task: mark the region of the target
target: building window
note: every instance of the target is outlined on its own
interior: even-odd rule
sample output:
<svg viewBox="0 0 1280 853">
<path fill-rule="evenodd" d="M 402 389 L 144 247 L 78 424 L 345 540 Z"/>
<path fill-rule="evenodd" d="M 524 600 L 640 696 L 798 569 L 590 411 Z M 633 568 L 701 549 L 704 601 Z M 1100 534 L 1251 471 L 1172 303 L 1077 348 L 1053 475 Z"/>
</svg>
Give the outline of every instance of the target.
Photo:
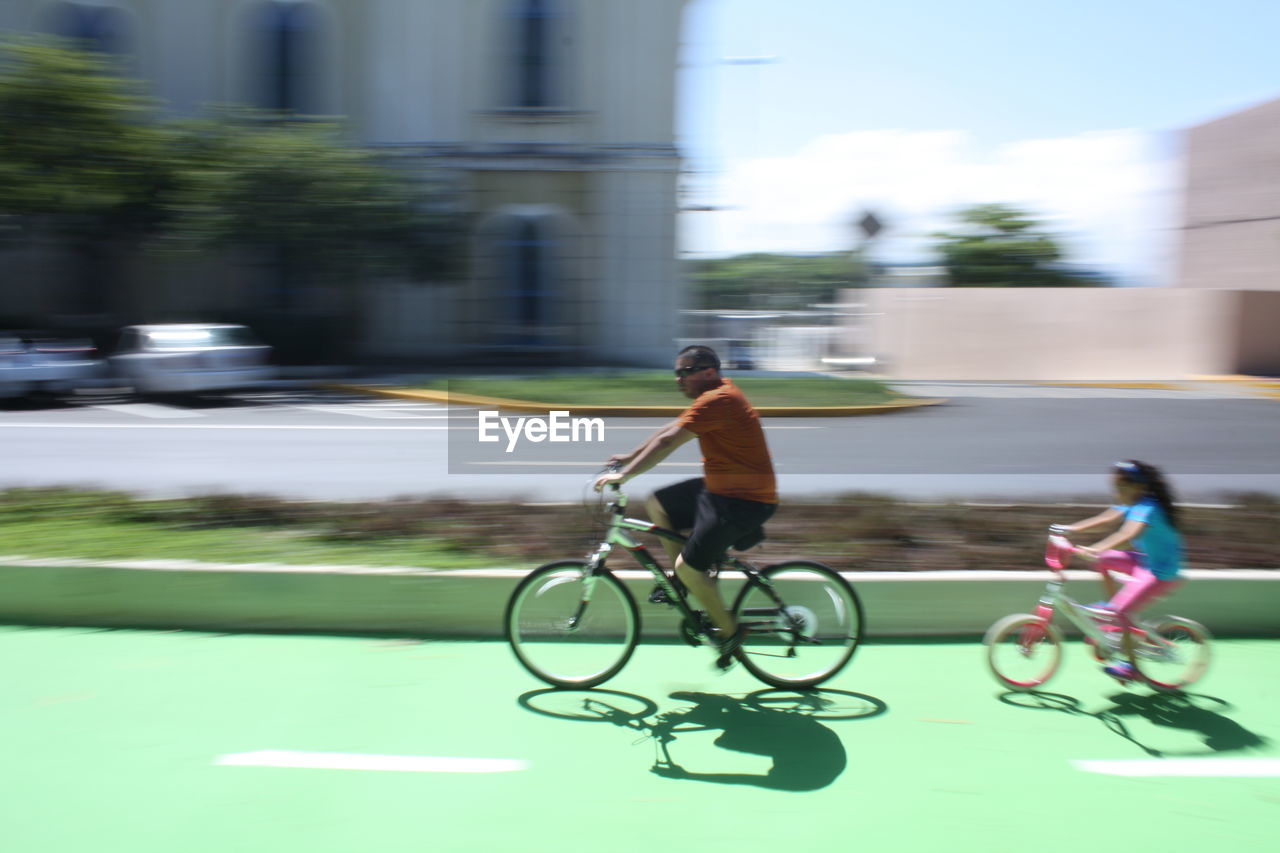
<svg viewBox="0 0 1280 853">
<path fill-rule="evenodd" d="M 544 108 L 558 105 L 559 93 L 555 91 L 555 75 L 558 57 L 554 48 L 561 25 L 551 0 L 519 0 L 515 15 L 515 105 L 524 108 Z"/>
<path fill-rule="evenodd" d="M 505 343 L 523 345 L 535 345 L 542 342 L 547 332 L 551 314 L 552 290 L 548 266 L 552 243 L 545 230 L 534 218 L 522 218 L 516 222 L 503 253 L 507 259 L 505 311 L 509 321 Z"/>
<path fill-rule="evenodd" d="M 120 54 L 127 52 L 126 26 L 122 12 L 112 7 L 102 6 L 91 6 L 79 3 L 63 2 L 53 6 L 49 12 L 47 28 L 50 32 L 76 42 L 86 49 L 103 53 Z"/>
<path fill-rule="evenodd" d="M 311 3 L 274 1 L 263 5 L 257 17 L 256 30 L 253 39 L 258 55 L 257 66 L 259 70 L 251 98 L 253 104 L 261 108 L 285 112 L 300 113 L 316 112 L 316 77 L 318 58 L 317 44 L 319 32 L 318 17 Z"/>
</svg>

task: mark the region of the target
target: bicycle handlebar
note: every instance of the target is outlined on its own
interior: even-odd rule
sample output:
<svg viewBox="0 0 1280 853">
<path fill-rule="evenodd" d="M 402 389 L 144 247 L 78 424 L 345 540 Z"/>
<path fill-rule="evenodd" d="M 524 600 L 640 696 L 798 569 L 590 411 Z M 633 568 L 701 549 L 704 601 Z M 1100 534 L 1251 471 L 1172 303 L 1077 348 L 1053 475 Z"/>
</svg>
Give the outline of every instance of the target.
<svg viewBox="0 0 1280 853">
<path fill-rule="evenodd" d="M 1073 556 L 1083 550 L 1074 545 L 1063 535 L 1057 532 L 1052 532 L 1049 536 L 1046 546 L 1045 559 L 1046 564 L 1057 573 L 1061 574 L 1069 565 Z M 1108 576 L 1113 573 L 1099 562 L 1095 567 L 1101 573 Z"/>
<path fill-rule="evenodd" d="M 1070 563 L 1072 556 L 1079 550 L 1062 535 L 1058 533 L 1051 533 L 1048 538 L 1044 558 L 1047 565 L 1052 569 L 1059 572 L 1065 570 Z"/>
</svg>

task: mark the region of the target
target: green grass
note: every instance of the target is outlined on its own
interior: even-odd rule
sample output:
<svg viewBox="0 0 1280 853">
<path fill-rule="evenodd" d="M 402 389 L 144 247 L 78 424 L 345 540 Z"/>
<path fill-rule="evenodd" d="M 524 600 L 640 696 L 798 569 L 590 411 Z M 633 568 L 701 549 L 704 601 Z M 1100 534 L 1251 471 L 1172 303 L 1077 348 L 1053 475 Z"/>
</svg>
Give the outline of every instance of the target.
<svg viewBox="0 0 1280 853">
<path fill-rule="evenodd" d="M 298 565 L 348 565 L 468 568 L 494 565 L 494 556 L 446 534 L 432 534 L 430 524 L 379 531 L 361 509 L 325 511 L 309 504 L 292 505 L 267 499 L 219 497 L 166 501 L 142 501 L 115 494 L 53 490 L 12 490 L 0 493 L 0 553 L 7 557 L 66 558 L 108 561 L 174 559 L 235 563 L 276 563 Z"/>
<path fill-rule="evenodd" d="M 510 399 L 571 405 L 663 405 L 682 407 L 689 402 L 678 392 L 671 372 L 647 371 L 551 374 L 512 378 L 484 377 L 442 380 L 425 383 L 419 388 Z M 831 377 L 731 377 L 755 406 L 855 406 L 879 404 L 901 399 L 900 395 L 878 381 L 867 379 L 843 379 Z"/>
<path fill-rule="evenodd" d="M 282 531 L 235 528 L 212 530 L 181 530 L 149 525 L 55 519 L 0 527 L 4 540 L 1 550 L 6 557 L 70 558 L 106 561 L 175 559 L 220 563 L 274 563 L 296 565 L 348 565 L 427 567 L 445 569 L 493 566 L 495 560 L 481 553 L 460 551 L 447 544 L 424 539 L 351 544 L 326 542 L 304 531 Z"/>
</svg>

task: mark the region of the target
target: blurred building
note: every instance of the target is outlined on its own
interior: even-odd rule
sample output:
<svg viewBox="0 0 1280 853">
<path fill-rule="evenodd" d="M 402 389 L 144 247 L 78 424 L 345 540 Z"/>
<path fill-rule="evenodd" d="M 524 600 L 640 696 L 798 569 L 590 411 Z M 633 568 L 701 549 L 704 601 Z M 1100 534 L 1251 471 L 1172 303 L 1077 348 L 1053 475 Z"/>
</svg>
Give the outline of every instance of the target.
<svg viewBox="0 0 1280 853">
<path fill-rule="evenodd" d="M 1185 177 L 1178 285 L 1182 287 L 1280 291 L 1280 98 L 1189 128 L 1184 139 Z"/>
<path fill-rule="evenodd" d="M 667 363 L 677 330 L 680 293 L 675 241 L 676 189 L 680 158 L 674 143 L 675 87 L 678 40 L 686 0 L 97 0 L 5 0 L 0 5 L 0 30 L 62 34 L 124 57 L 130 72 L 145 81 L 173 114 L 194 115 L 212 103 L 237 103 L 304 114 L 345 117 L 356 143 L 381 148 L 400 165 L 446 178 L 474 226 L 465 280 L 444 283 L 380 282 L 369 287 L 363 328 L 351 330 L 367 355 L 410 358 L 456 354 L 541 360 Z M 149 269 L 136 274 L 160 279 L 159 286 L 127 289 L 131 302 L 110 307 L 125 322 L 207 318 L 253 308 L 253 289 L 216 286 L 225 276 Z M 337 309 L 319 292 L 299 302 L 298 311 L 324 314 Z"/>
</svg>

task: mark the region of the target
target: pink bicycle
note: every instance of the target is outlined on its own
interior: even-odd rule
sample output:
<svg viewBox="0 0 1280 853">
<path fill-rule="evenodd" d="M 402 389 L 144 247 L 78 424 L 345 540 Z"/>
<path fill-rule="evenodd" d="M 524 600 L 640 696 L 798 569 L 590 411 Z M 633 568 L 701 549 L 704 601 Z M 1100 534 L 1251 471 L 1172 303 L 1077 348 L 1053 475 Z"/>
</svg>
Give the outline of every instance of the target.
<svg viewBox="0 0 1280 853">
<path fill-rule="evenodd" d="M 1102 664 L 1128 661 L 1134 668 L 1136 679 L 1161 692 L 1177 692 L 1201 678 L 1209 666 L 1212 637 L 1204 626 L 1192 620 L 1174 616 L 1137 620 L 1127 626 L 1103 613 L 1083 606 L 1062 592 L 1067 579 L 1064 572 L 1077 549 L 1063 536 L 1050 535 L 1044 561 L 1055 572 L 1033 613 L 1011 614 L 993 624 L 984 637 L 988 665 L 999 682 L 1016 691 L 1030 691 L 1044 685 L 1057 671 L 1061 662 L 1062 632 L 1051 622 L 1057 610 L 1081 632 L 1095 659 Z"/>
</svg>

